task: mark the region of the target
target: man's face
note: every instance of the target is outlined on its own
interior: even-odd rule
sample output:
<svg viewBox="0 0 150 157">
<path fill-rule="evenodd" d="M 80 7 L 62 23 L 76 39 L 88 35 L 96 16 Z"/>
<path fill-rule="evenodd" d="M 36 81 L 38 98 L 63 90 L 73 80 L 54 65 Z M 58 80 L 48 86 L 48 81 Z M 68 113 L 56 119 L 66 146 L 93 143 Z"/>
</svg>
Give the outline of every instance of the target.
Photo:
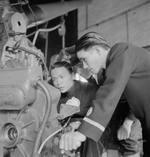
<svg viewBox="0 0 150 157">
<path fill-rule="evenodd" d="M 96 74 L 100 71 L 99 70 L 105 67 L 106 56 L 105 53 L 106 53 L 104 49 L 102 48 L 98 48 L 97 46 L 93 46 L 95 47 L 90 48 L 87 50 L 81 50 L 77 52 L 77 56 L 83 64 L 83 66 L 86 70 L 86 68 L 89 69 L 92 74 Z"/>
<path fill-rule="evenodd" d="M 73 74 L 72 74 L 64 67 L 57 67 L 59 68 L 52 69 L 51 74 L 53 83 L 55 87 L 59 89 L 61 93 L 64 93 L 68 91 L 72 86 L 74 81 L 73 80 Z"/>
</svg>

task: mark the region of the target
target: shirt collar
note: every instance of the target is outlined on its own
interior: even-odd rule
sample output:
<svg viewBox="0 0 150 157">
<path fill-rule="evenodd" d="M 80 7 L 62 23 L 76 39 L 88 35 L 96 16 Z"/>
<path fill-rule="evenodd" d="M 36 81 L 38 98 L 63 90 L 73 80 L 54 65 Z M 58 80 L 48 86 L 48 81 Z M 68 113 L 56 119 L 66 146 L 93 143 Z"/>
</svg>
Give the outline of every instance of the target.
<svg viewBox="0 0 150 157">
<path fill-rule="evenodd" d="M 92 74 L 92 76 L 96 82 L 98 84 L 96 85 L 101 85 L 103 83 L 105 75 L 105 69 L 104 68 L 102 69 L 97 73 L 99 74 Z"/>
</svg>

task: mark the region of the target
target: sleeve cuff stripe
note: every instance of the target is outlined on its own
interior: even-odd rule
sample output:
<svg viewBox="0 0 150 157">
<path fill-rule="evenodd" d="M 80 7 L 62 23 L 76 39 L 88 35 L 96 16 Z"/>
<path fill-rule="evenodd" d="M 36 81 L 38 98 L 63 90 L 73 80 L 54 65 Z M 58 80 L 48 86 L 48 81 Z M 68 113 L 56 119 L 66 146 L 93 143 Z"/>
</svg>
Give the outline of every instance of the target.
<svg viewBox="0 0 150 157">
<path fill-rule="evenodd" d="M 98 123 L 86 117 L 83 119 L 83 120 L 87 122 L 101 130 L 103 133 L 105 129 L 105 127 Z"/>
</svg>

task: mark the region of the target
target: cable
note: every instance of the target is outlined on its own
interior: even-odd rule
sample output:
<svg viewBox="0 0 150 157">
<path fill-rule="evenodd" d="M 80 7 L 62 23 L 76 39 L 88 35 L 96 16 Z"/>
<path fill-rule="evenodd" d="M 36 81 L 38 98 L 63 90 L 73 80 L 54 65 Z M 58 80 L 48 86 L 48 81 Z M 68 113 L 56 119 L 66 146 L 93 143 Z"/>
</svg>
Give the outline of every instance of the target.
<svg viewBox="0 0 150 157">
<path fill-rule="evenodd" d="M 43 142 L 40 147 L 38 151 L 38 154 L 40 154 L 44 146 L 49 139 L 64 129 L 68 124 L 71 118 L 70 116 L 69 118 L 65 124 L 62 126 L 64 127 L 62 127 L 47 137 Z"/>
<path fill-rule="evenodd" d="M 51 112 L 52 100 L 52 99 L 51 95 L 46 87 L 43 82 L 39 81 L 38 80 L 37 85 L 42 88 L 46 96 L 47 101 L 47 105 L 46 103 L 47 107 L 45 108 L 45 112 L 43 120 L 41 126 L 37 135 L 37 138 L 36 138 L 34 147 L 33 152 L 33 157 L 37 154 L 39 145 L 41 138 L 43 132 L 47 121 Z"/>
<path fill-rule="evenodd" d="M 61 131 L 63 128 L 61 128 L 59 129 L 47 137 L 43 142 L 40 147 L 38 151 L 38 154 L 40 154 L 44 146 L 49 139 Z"/>
<path fill-rule="evenodd" d="M 45 77 L 47 81 L 48 76 L 48 72 L 49 74 L 45 61 L 43 60 L 45 59 L 41 57 L 43 56 L 41 56 L 35 52 L 27 49 L 23 47 L 20 47 L 16 48 L 27 53 L 34 55 L 38 58 L 40 58 L 44 66 L 45 75 L 47 75 Z"/>
<path fill-rule="evenodd" d="M 27 49 L 24 47 L 18 47 L 20 46 L 12 47 L 8 47 L 7 45 L 7 51 L 15 52 L 15 50 L 25 51 L 23 52 L 30 54 L 31 54 L 35 56 L 41 60 L 43 65 L 44 65 L 45 77 L 44 75 L 45 79 L 43 80 L 47 80 L 48 78 L 48 73 L 49 75 L 48 69 L 45 62 L 44 58 L 40 55 L 38 54 L 34 51 Z M 9 50 L 10 49 L 12 50 Z"/>
</svg>

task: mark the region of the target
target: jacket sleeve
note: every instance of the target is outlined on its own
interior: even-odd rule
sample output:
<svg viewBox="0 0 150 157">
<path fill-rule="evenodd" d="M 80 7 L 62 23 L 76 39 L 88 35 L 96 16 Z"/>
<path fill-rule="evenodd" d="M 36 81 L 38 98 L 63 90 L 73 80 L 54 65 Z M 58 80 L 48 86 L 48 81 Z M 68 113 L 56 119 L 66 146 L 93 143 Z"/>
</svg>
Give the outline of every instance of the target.
<svg viewBox="0 0 150 157">
<path fill-rule="evenodd" d="M 82 124 L 79 129 L 79 131 L 88 137 L 94 139 L 92 140 L 98 141 L 100 138 L 107 125 L 110 120 L 119 100 L 123 92 L 128 81 L 134 66 L 133 67 L 135 56 L 130 52 L 134 50 L 135 49 L 131 47 L 131 49 L 128 45 L 120 44 L 116 44 L 111 50 L 109 56 L 106 69 L 106 78 L 102 86 L 100 86 L 96 94 L 95 100 L 93 102 L 93 111 L 89 114 L 91 115 L 85 117 Z"/>
</svg>

